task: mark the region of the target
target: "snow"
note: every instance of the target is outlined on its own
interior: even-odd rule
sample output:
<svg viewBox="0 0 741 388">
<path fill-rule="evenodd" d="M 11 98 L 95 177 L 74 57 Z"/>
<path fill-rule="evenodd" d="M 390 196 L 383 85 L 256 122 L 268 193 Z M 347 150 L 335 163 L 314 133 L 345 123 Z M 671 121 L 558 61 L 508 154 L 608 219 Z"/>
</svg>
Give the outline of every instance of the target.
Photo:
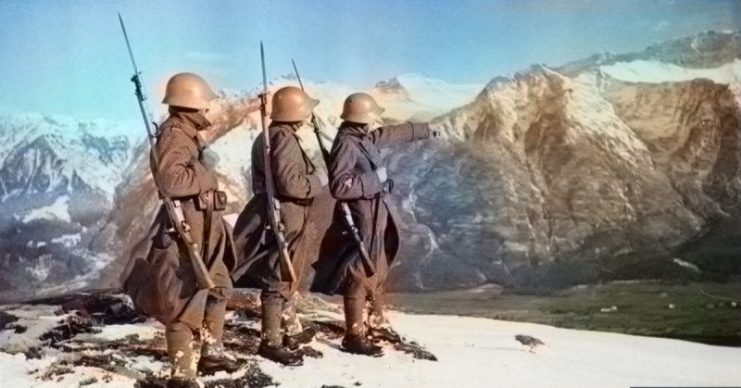
<svg viewBox="0 0 741 388">
<path fill-rule="evenodd" d="M 65 234 L 58 237 L 51 239 L 51 243 L 62 244 L 67 247 L 72 247 L 80 243 L 82 237 L 80 233 L 73 234 Z"/>
<path fill-rule="evenodd" d="M 600 67 L 600 70 L 611 77 L 625 82 L 644 83 L 681 82 L 700 78 L 712 80 L 713 82 L 721 84 L 727 84 L 738 83 L 741 79 L 741 60 L 735 59 L 734 61 L 715 68 L 703 69 L 696 69 L 684 68 L 677 65 L 648 60 L 638 60 L 627 62 L 618 62 L 614 64 Z"/>
<path fill-rule="evenodd" d="M 12 330 L 6 330 L 0 331 L 0 356 L 5 352 L 12 353 L 23 352 L 32 347 L 39 346 L 41 342 L 38 337 L 57 325 L 65 317 L 54 315 L 58 308 L 57 306 L 42 305 L 28 306 L 18 306 L 3 310 L 6 312 L 19 318 L 15 325 L 26 327 L 26 331 L 22 333 L 16 333 Z M 0 368 L 0 376 L 4 376 L 5 371 Z"/>
<path fill-rule="evenodd" d="M 63 160 L 62 175 L 71 182 L 74 174 L 93 188 L 97 188 L 112 197 L 121 177 L 121 173 L 130 159 L 132 146 L 144 139 L 144 131 L 134 132 L 129 121 L 119 122 L 103 119 L 97 119 L 84 121 L 61 115 L 44 115 L 33 113 L 19 113 L 0 116 L 0 165 L 9 154 L 41 138 L 47 141 L 59 160 Z M 95 139 L 104 139 L 111 144 L 120 141 L 127 141 L 129 145 L 122 156 L 116 156 L 110 161 L 104 161 L 103 154 L 107 152 L 86 142 Z M 56 180 L 62 177 L 53 176 Z M 51 182 L 51 187 L 57 182 Z"/>
<path fill-rule="evenodd" d="M 394 118 L 401 121 L 411 119 L 417 121 L 426 121 L 446 113 L 453 109 L 471 102 L 483 88 L 484 84 L 452 84 L 448 82 L 411 73 L 400 75 L 389 81 L 379 83 L 369 93 L 376 98 L 380 105 L 386 109 L 385 116 Z"/>
<path fill-rule="evenodd" d="M 54 203 L 50 205 L 34 209 L 27 214 L 23 219 L 24 224 L 31 221 L 40 219 L 57 220 L 71 222 L 70 215 L 68 209 L 68 204 L 69 196 L 64 195 L 56 198 Z"/>
<path fill-rule="evenodd" d="M 439 362 L 421 361 L 387 348 L 386 355 L 378 359 L 340 353 L 336 344 L 320 340 L 312 345 L 324 353 L 323 359 L 307 359 L 304 366 L 299 368 L 284 368 L 267 361 L 260 361 L 260 366 L 284 388 L 297 387 L 319 387 L 324 384 L 351 386 L 358 380 L 365 387 L 491 387 L 620 387 L 637 386 L 738 385 L 741 381 L 741 349 L 709 346 L 680 341 L 606 333 L 561 329 L 543 325 L 451 316 L 440 316 L 391 313 L 390 320 L 398 331 L 422 344 L 439 358 Z M 532 353 L 513 339 L 516 334 L 527 334 L 545 342 L 546 348 Z"/>
<path fill-rule="evenodd" d="M 54 360 L 53 358 L 39 360 L 35 359 L 27 360 L 22 353 L 12 355 L 0 352 L 0 375 L 3 387 L 24 387 L 47 388 L 68 387 L 79 387 L 83 386 L 95 388 L 100 387 L 133 387 L 136 380 L 125 375 L 113 374 L 98 368 L 88 367 L 75 367 L 73 373 L 64 374 L 60 381 L 57 377 L 47 380 L 33 378 L 31 374 L 39 370 L 48 368 Z M 96 382 L 91 384 L 87 384 L 93 377 Z"/>
<path fill-rule="evenodd" d="M 227 222 L 232 228 L 235 225 L 239 215 L 238 213 L 230 213 L 223 216 L 224 221 Z"/>
<path fill-rule="evenodd" d="M 79 336 L 77 338 L 88 340 L 99 340 L 114 341 L 119 339 L 123 339 L 129 336 L 136 335 L 142 340 L 146 340 L 154 338 L 157 333 L 162 331 L 165 327 L 152 320 L 148 320 L 147 322 L 136 324 L 124 324 L 108 325 L 103 327 L 101 332 L 89 335 L 89 337 Z"/>
<path fill-rule="evenodd" d="M 285 367 L 258 357 L 253 357 L 261 369 L 284 388 L 330 385 L 373 387 L 541 387 L 545 386 L 568 387 L 689 386 L 728 386 L 741 384 L 741 349 L 705 345 L 675 340 L 563 329 L 543 325 L 454 316 L 424 315 L 389 312 L 390 322 L 402 335 L 421 344 L 438 357 L 438 362 L 419 360 L 386 346 L 384 357 L 376 358 L 347 354 L 339 350 L 339 339 L 329 339 L 322 334 L 310 345 L 323 353 L 323 358 L 306 358 L 304 367 Z M 46 349 L 42 359 L 28 359 L 20 352 L 39 343 L 37 337 L 62 317 L 53 315 L 53 306 L 24 306 L 6 311 L 22 318 L 18 323 L 29 326 L 25 334 L 16 334 L 11 330 L 0 331 L 0 373 L 4 386 L 35 387 L 76 386 L 87 378 L 94 377 L 99 381 L 91 386 L 134 387 L 137 371 L 151 371 L 157 375 L 166 375 L 167 365 L 144 356 L 126 357 L 115 352 L 110 353 L 124 361 L 124 369 L 108 372 L 96 368 L 75 366 L 72 373 L 63 375 L 62 381 L 39 379 L 54 361 L 75 355 Z M 148 319 L 145 323 L 106 326 L 101 333 L 77 336 L 85 342 L 115 340 L 137 333 L 143 339 L 152 338 L 163 330 L 160 324 Z M 513 338 L 520 333 L 542 340 L 546 345 L 531 352 Z M 341 314 L 325 311 L 315 311 L 310 319 L 341 320 Z M 230 377 L 221 372 L 204 380 Z M 247 325 L 253 327 L 258 323 L 252 322 Z"/>
</svg>

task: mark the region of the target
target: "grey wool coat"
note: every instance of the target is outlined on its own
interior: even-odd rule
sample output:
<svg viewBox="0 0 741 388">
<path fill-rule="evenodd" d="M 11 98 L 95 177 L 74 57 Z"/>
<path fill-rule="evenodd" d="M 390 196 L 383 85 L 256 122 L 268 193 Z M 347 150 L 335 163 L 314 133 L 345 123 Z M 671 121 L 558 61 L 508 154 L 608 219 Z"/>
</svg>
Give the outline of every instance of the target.
<svg viewBox="0 0 741 388">
<path fill-rule="evenodd" d="M 308 223 L 309 214 L 314 198 L 326 192 L 319 177 L 315 174 L 316 169 L 309 156 L 301 146 L 299 138 L 295 132 L 299 129 L 299 124 L 280 123 L 272 122 L 269 128 L 271 144 L 271 163 L 276 198 L 280 201 L 282 222 L 290 256 L 299 281 L 291 285 L 287 274 L 281 272 L 277 243 L 272 231 L 267 228 L 270 223 L 267 212 L 267 198 L 265 190 L 265 168 L 263 156 L 263 134 L 258 135 L 252 147 L 252 184 L 254 195 L 237 218 L 234 235 L 238 256 L 238 265 L 233 277 L 236 286 L 276 291 L 288 298 L 296 290 L 301 280 L 304 264 L 308 258 L 304 249 L 297 249 L 302 243 Z"/>
<path fill-rule="evenodd" d="M 157 214 L 147 236 L 134 247 L 125 275 L 124 289 L 131 297 L 137 307 L 165 324 L 181 321 L 195 330 L 201 327 L 208 294 L 221 299 L 228 297 L 231 286 L 230 271 L 235 267 L 235 254 L 230 227 L 223 219 L 220 211 L 212 211 L 208 244 L 204 248 L 206 224 L 206 206 L 213 210 L 214 202 L 214 191 L 219 187 L 215 172 L 202 163 L 202 151 L 206 148 L 196 133 L 209 125 L 208 121 L 198 112 L 174 112 L 159 127 L 155 149 L 159 158 L 159 178 L 164 194 L 181 202 L 184 218 L 190 227 L 192 238 L 202 250 L 201 255 L 217 288 L 210 290 L 199 290 L 190 260 L 181 241 L 171 227 L 171 223 L 163 205 Z"/>
<path fill-rule="evenodd" d="M 385 147 L 430 138 L 431 132 L 428 125 L 407 123 L 393 126 L 387 126 L 369 132 L 367 126 L 345 122 L 340 127 L 332 148 L 328 165 L 330 180 L 330 189 L 333 196 L 337 200 L 331 224 L 322 241 L 318 260 L 314 265 L 316 274 L 310 290 L 327 294 L 342 294 L 349 281 L 359 282 L 371 297 L 384 283 L 391 264 L 396 257 L 399 246 L 399 217 L 390 199 L 388 183 L 380 181 L 376 170 L 384 166 L 379 150 Z M 368 276 L 355 241 L 347 229 L 340 206 L 343 201 L 348 204 L 354 221 L 367 248 L 376 271 L 373 276 Z"/>
</svg>

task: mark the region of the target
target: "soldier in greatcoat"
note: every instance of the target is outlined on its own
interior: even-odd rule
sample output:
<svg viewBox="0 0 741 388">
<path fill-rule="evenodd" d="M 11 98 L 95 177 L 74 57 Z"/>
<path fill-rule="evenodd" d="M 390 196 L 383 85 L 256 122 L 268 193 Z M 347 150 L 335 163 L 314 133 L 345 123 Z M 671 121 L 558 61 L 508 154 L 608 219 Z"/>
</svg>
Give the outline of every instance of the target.
<svg viewBox="0 0 741 388">
<path fill-rule="evenodd" d="M 334 140 L 328 163 L 331 193 L 337 201 L 332 223 L 322 243 L 320 256 L 315 266 L 316 272 L 311 291 L 343 295 L 346 324 L 346 334 L 342 343 L 344 349 L 349 352 L 374 356 L 382 356 L 382 350 L 367 339 L 367 327 L 363 320 L 364 309 L 367 302 L 371 302 L 371 308 L 368 315 L 370 327 L 384 325 L 386 320 L 383 316 L 383 288 L 389 269 L 397 254 L 399 246 L 399 218 L 390 199 L 393 182 L 388 176 L 387 169 L 379 151 L 384 147 L 426 139 L 436 134 L 428 124 L 404 124 L 374 128 L 383 110 L 369 94 L 357 93 L 349 96 L 345 101 L 341 117 L 343 121 Z M 347 232 L 340 207 L 342 201 L 348 204 L 355 224 L 363 241 L 369 252 L 370 263 L 364 261 L 356 243 Z"/>
<path fill-rule="evenodd" d="M 293 350 L 297 341 L 303 343 L 310 341 L 314 333 L 287 328 L 283 316 L 296 323 L 290 304 L 301 281 L 307 250 L 298 248 L 305 234 L 309 213 L 314 198 L 323 193 L 327 194 L 328 177 L 325 171 L 316 167 L 302 146 L 300 138 L 296 132 L 311 118 L 312 109 L 319 103 L 298 88 L 290 86 L 277 90 L 272 97 L 271 121 L 269 128 L 271 147 L 271 172 L 265 172 L 263 134 L 258 135 L 252 147 L 252 187 L 254 194 L 239 216 L 235 225 L 235 239 L 238 255 L 238 267 L 233 276 L 236 286 L 261 289 L 262 331 L 258 355 L 282 364 L 294 366 L 303 364 L 302 356 Z M 280 215 L 290 258 L 298 279 L 294 282 L 290 282 L 286 272 L 281 269 L 281 261 L 276 239 L 268 218 L 265 173 L 271 173 L 275 186 L 275 197 L 280 203 Z"/>
<path fill-rule="evenodd" d="M 221 369 L 232 372 L 239 368 L 239 364 L 224 353 L 222 342 L 226 304 L 232 288 L 230 273 L 236 264 L 230 226 L 221 218 L 226 202 L 225 192 L 220 191 L 208 145 L 213 136 L 209 131 L 213 120 L 219 114 L 216 96 L 204 79 L 193 73 L 179 73 L 169 79 L 163 103 L 169 105 L 169 117 L 159 125 L 156 135 L 155 151 L 159 159 L 159 170 L 151 172 L 158 175 L 161 193 L 176 202 L 216 287 L 211 289 L 199 289 L 193 266 L 167 212 L 161 207 L 146 238 L 135 247 L 123 287 L 138 307 L 153 315 L 167 327 L 165 333 L 172 374 L 167 387 L 197 387 L 196 378 L 198 370 Z M 200 345 L 196 346 L 193 339 L 196 333 L 200 334 Z"/>
</svg>

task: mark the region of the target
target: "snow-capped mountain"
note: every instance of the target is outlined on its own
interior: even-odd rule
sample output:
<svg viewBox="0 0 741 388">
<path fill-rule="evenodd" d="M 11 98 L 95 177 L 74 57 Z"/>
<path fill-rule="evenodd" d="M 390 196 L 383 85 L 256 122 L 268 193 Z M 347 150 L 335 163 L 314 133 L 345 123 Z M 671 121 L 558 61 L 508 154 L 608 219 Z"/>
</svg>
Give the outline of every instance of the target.
<svg viewBox="0 0 741 388">
<path fill-rule="evenodd" d="M 708 33 L 654 45 L 640 53 L 623 54 L 603 53 L 558 67 L 538 65 L 509 77 L 497 76 L 486 85 L 456 85 L 415 75 L 403 75 L 366 89 L 386 108 L 388 122 L 432 119 L 445 126 L 445 140 L 400 147 L 387 155 L 397 189 L 393 196 L 402 210 L 404 241 L 401 258 L 389 279 L 391 289 L 420 290 L 468 287 L 491 283 L 538 287 L 637 277 L 680 277 L 689 275 L 672 260 L 677 257 L 698 266 L 701 276 L 725 280 L 741 273 L 729 252 L 741 250 L 727 236 L 739 215 L 739 131 L 741 32 Z M 2 272 L 0 282 L 8 291 L 28 287 L 35 276 L 52 286 L 89 271 L 72 258 L 58 259 L 41 252 L 52 239 L 111 261 L 94 285 L 104 287 L 114 285 L 132 246 L 145 233 L 157 205 L 143 141 L 102 135 L 81 124 L 49 124 L 41 116 L 33 123 L 0 126 L 0 160 L 5 206 L 26 191 L 35 199 L 12 203 L 23 210 L 3 213 L 15 226 L 4 228 L 13 258 L 14 272 Z M 212 147 L 218 154 L 221 186 L 230 194 L 229 212 L 238 212 L 250 197 L 250 148 L 261 127 L 255 101 L 261 87 L 252 90 L 221 92 L 225 112 L 219 122 L 224 134 Z M 322 101 L 315 112 L 328 136 L 334 136 L 344 98 L 355 90 L 347 85 L 303 80 L 308 93 Z M 51 236 L 31 237 L 30 231 L 43 236 L 44 228 L 21 226 L 40 217 L 64 229 Z M 306 148 L 316 154 L 317 140 L 308 128 L 299 132 Z M 298 83 L 291 75 L 270 82 L 270 90 Z M 69 229 L 79 218 L 80 208 L 92 215 L 79 227 Z M 67 125 L 63 135 L 52 131 L 34 129 Z"/>
<path fill-rule="evenodd" d="M 433 79 L 415 74 L 403 74 L 390 80 L 377 83 L 369 93 L 378 101 L 380 105 L 386 107 L 385 116 L 401 121 L 407 120 L 416 121 L 428 121 L 453 109 L 473 101 L 476 96 L 481 90 L 484 85 L 472 84 L 451 84 L 441 80 Z"/>
<path fill-rule="evenodd" d="M 100 268 L 100 264 L 113 257 L 90 252 L 85 247 L 97 226 L 111 209 L 114 192 L 120 181 L 120 174 L 131 160 L 133 143 L 137 138 L 125 126 L 103 120 L 80 121 L 67 117 L 26 114 L 0 117 L 0 202 L 3 210 L 0 214 L 0 267 L 3 274 L 0 280 L 0 291 L 15 290 L 19 288 L 32 289 L 94 276 L 94 271 Z"/>
<path fill-rule="evenodd" d="M 535 66 L 510 78 L 496 77 L 473 102 L 440 118 L 451 142 L 437 147 L 418 146 L 410 154 L 398 153 L 392 159 L 397 174 L 402 174 L 399 196 L 407 211 L 412 244 L 408 244 L 410 258 L 392 273 L 391 282 L 407 289 L 430 289 L 471 286 L 491 282 L 533 287 L 552 286 L 619 278 L 688 276 L 671 260 L 677 256 L 697 265 L 705 276 L 724 279 L 741 274 L 739 266 L 727 252 L 739 252 L 731 237 L 733 227 L 718 231 L 714 224 L 738 216 L 740 112 L 739 33 L 711 34 L 680 42 L 702 42 L 690 46 L 721 53 L 700 52 L 693 57 L 655 46 L 647 52 L 662 53 L 656 57 L 600 55 L 561 70 Z M 662 60 L 676 58 L 693 65 L 706 64 L 710 67 L 685 67 Z M 712 241 L 703 239 L 711 229 Z M 723 58 L 724 64 L 706 58 Z M 714 45 L 707 37 L 718 37 Z M 674 40 L 668 46 L 677 49 Z"/>
</svg>

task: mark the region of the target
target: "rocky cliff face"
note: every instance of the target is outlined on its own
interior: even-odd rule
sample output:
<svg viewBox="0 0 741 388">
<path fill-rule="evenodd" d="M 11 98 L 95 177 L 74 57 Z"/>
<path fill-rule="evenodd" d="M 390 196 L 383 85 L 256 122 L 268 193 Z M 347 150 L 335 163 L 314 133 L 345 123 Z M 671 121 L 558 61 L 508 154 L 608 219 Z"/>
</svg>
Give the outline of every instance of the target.
<svg viewBox="0 0 741 388">
<path fill-rule="evenodd" d="M 422 289 L 468 286 L 492 282 L 531 286 L 561 285 L 638 274 L 631 269 L 637 256 L 642 261 L 654 260 L 670 274 L 674 252 L 686 241 L 702 231 L 738 204 L 738 103 L 730 87 L 702 80 L 656 85 L 629 84 L 588 74 L 572 79 L 546 68 L 535 68 L 510 80 L 491 83 L 475 102 L 439 119 L 448 127 L 449 144 L 428 147 L 422 145 L 412 154 L 392 157 L 403 182 L 399 193 L 417 239 L 417 246 L 395 278 L 397 284 Z M 403 272 L 417 271 L 413 277 Z"/>
</svg>

